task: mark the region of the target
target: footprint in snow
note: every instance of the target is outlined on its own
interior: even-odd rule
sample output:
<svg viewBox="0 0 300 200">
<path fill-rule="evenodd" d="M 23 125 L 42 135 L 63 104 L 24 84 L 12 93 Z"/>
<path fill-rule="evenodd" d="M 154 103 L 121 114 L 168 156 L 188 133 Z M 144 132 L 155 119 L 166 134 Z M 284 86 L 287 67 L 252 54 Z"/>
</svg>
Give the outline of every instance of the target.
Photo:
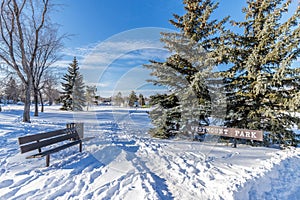
<svg viewBox="0 0 300 200">
<path fill-rule="evenodd" d="M 7 187 L 13 184 L 15 182 L 11 179 L 9 179 L 7 180 L 1 181 L 0 185 L 0 189 L 3 188 Z"/>
</svg>

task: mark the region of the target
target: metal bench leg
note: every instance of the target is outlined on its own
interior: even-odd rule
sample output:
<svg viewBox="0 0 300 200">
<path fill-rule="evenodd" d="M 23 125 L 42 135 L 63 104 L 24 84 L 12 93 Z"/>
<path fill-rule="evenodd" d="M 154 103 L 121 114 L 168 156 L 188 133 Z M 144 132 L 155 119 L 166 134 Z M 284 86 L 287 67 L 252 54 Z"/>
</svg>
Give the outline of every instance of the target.
<svg viewBox="0 0 300 200">
<path fill-rule="evenodd" d="M 50 159 L 50 154 L 48 155 L 46 155 L 46 167 L 49 167 Z"/>
<path fill-rule="evenodd" d="M 79 145 L 79 151 L 82 152 L 82 142 L 80 142 Z"/>
</svg>

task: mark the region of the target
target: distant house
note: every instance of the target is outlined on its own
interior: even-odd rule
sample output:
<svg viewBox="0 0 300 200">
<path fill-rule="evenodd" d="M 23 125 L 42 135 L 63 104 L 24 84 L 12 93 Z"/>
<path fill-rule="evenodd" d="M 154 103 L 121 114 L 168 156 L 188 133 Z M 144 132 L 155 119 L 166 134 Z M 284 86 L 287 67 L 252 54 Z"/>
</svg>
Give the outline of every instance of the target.
<svg viewBox="0 0 300 200">
<path fill-rule="evenodd" d="M 97 98 L 97 105 L 101 105 L 110 106 L 112 103 L 112 98 L 110 97 L 103 97 L 97 96 L 96 100 Z"/>
</svg>

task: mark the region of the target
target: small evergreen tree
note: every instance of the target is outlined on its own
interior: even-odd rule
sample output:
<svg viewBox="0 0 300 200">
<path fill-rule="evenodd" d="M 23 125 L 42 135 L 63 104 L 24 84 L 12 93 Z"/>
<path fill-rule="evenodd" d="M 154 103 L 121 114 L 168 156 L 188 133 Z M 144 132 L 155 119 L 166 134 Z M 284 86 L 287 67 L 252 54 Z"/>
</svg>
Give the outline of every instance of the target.
<svg viewBox="0 0 300 200">
<path fill-rule="evenodd" d="M 133 91 L 132 91 L 129 96 L 129 99 L 128 104 L 130 107 L 134 107 L 135 106 L 137 101 L 138 101 L 138 99 L 135 92 Z"/>
<path fill-rule="evenodd" d="M 145 99 L 143 95 L 141 94 L 140 93 L 138 101 L 140 106 L 141 106 L 141 107 L 145 105 Z"/>
<path fill-rule="evenodd" d="M 83 111 L 83 108 L 85 105 L 86 100 L 85 95 L 85 86 L 83 80 L 83 76 L 78 72 L 77 76 L 76 77 L 73 89 L 73 111 Z"/>
<path fill-rule="evenodd" d="M 63 80 L 66 81 L 62 83 L 62 88 L 63 90 L 61 98 L 60 96 L 61 101 L 63 104 L 61 110 L 83 111 L 83 106 L 85 106 L 85 95 L 84 97 L 85 92 L 84 88 L 85 88 L 83 81 L 83 77 L 79 72 L 78 62 L 75 56 L 73 62 L 69 65 L 68 69 L 68 73 L 63 76 Z"/>
<path fill-rule="evenodd" d="M 243 9 L 245 16 L 245 20 L 241 22 L 234 22 L 232 23 L 245 31 L 242 34 L 238 33 L 232 33 L 228 36 L 231 40 L 227 48 L 228 61 L 233 65 L 224 73 L 228 99 L 228 112 L 225 126 L 234 127 L 263 130 L 271 133 L 270 135 L 272 142 L 288 143 L 296 144 L 295 133 L 291 130 L 295 125 L 299 125 L 300 119 L 294 112 L 299 112 L 300 94 L 299 90 L 300 76 L 300 69 L 296 67 L 292 67 L 292 63 L 299 57 L 300 49 L 300 28 L 299 24 L 300 14 L 300 7 L 298 6 L 295 13 L 288 19 L 284 20 L 285 15 L 289 10 L 291 0 L 247 0 L 248 7 Z"/>
</svg>

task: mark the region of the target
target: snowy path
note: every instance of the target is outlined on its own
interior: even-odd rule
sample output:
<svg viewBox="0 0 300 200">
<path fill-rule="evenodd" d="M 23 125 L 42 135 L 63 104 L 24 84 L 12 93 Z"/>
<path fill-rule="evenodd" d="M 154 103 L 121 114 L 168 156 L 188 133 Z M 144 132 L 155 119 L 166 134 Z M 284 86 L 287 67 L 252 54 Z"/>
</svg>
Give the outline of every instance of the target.
<svg viewBox="0 0 300 200">
<path fill-rule="evenodd" d="M 134 110 L 113 110 L 106 108 L 94 112 L 75 114 L 67 112 L 59 112 L 54 109 L 49 111 L 29 124 L 20 123 L 19 110 L 13 110 L 0 113 L 0 199 L 152 199 L 273 199 L 295 199 L 299 198 L 300 180 L 300 149 L 293 149 L 282 151 L 270 148 L 240 146 L 236 149 L 209 141 L 202 143 L 197 142 L 158 140 L 150 138 L 146 132 L 150 126 L 146 111 Z M 78 153 L 78 147 L 73 147 L 52 155 L 50 167 L 44 168 L 45 159 L 25 159 L 25 155 L 20 155 L 17 139 L 21 135 L 60 128 L 64 127 L 66 122 L 72 122 L 75 118 L 85 123 L 85 135 L 90 136 L 98 136 L 94 140 L 84 143 L 84 153 Z"/>
</svg>

